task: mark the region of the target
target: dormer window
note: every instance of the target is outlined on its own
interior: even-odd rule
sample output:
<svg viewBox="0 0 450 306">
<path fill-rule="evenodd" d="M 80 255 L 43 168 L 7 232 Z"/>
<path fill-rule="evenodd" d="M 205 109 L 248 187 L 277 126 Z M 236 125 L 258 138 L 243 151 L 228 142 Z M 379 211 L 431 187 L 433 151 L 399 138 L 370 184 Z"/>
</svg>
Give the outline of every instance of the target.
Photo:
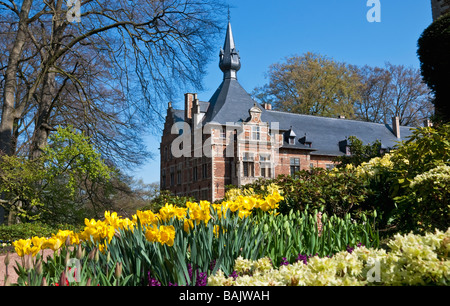
<svg viewBox="0 0 450 306">
<path fill-rule="evenodd" d="M 295 141 L 296 135 L 292 128 L 292 125 L 289 130 L 287 132 L 287 140 L 290 145 L 295 145 Z"/>
</svg>

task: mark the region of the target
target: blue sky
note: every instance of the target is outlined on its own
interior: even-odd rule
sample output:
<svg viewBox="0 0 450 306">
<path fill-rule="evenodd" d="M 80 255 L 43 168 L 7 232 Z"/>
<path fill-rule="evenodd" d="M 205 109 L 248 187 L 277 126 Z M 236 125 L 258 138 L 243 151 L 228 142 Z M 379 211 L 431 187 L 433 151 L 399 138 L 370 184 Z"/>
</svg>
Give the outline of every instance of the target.
<svg viewBox="0 0 450 306">
<path fill-rule="evenodd" d="M 300 55 L 307 52 L 313 52 L 330 57 L 337 61 L 355 65 L 384 66 L 385 62 L 419 68 L 420 63 L 417 57 L 417 41 L 422 32 L 432 21 L 431 0 L 380 0 L 381 8 L 381 22 L 368 22 L 366 15 L 371 8 L 367 4 L 368 0 L 277 0 L 228 0 L 231 7 L 231 23 L 236 45 L 241 57 L 242 68 L 238 73 L 238 81 L 250 93 L 255 87 L 264 85 L 267 81 L 265 75 L 270 65 L 293 55 Z M 132 174 L 137 178 L 142 178 L 145 183 L 159 182 L 159 149 L 160 135 L 149 135 L 147 141 L 148 148 L 156 157 Z M 198 93 L 200 100 L 208 101 L 221 82 L 223 76 L 218 66 L 218 55 L 226 34 L 224 29 L 223 39 L 217 44 L 217 57 L 213 57 L 208 67 L 208 73 L 204 80 L 204 91 L 192 90 Z M 173 101 L 175 108 L 184 108 L 182 94 L 178 100 Z"/>
</svg>

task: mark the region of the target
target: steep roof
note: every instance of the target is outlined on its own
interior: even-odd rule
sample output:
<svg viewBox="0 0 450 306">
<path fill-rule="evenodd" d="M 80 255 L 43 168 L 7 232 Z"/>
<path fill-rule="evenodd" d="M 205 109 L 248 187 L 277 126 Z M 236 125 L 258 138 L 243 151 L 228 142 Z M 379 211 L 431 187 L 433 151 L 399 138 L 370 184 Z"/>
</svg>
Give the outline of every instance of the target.
<svg viewBox="0 0 450 306">
<path fill-rule="evenodd" d="M 205 122 L 214 122 L 224 124 L 230 122 L 236 123 L 248 120 L 249 115 L 249 111 L 256 103 L 236 79 L 229 78 L 224 80 L 209 101 L 209 107 L 205 117 Z M 267 112 L 258 104 L 257 105 L 262 111 L 261 120 L 268 120 Z"/>
</svg>

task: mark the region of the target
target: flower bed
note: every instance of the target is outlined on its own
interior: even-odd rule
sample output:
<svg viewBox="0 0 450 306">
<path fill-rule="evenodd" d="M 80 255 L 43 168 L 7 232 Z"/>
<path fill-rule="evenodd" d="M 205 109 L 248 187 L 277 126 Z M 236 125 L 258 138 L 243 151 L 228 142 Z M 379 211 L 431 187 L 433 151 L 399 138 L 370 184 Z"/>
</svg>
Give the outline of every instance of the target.
<svg viewBox="0 0 450 306">
<path fill-rule="evenodd" d="M 301 255 L 296 262 L 291 264 L 283 264 L 279 267 L 274 267 L 271 261 L 266 257 L 255 261 L 246 260 L 241 257 L 236 260 L 234 268 L 236 272 L 227 278 L 221 270 L 208 278 L 208 285 L 213 286 L 330 286 L 344 286 L 389 285 L 399 286 L 404 285 L 412 286 L 425 285 L 450 285 L 450 263 L 448 255 L 450 248 L 450 228 L 445 232 L 437 231 L 433 234 L 428 233 L 422 236 L 410 234 L 406 235 L 396 235 L 389 243 L 390 251 L 379 249 L 368 248 L 361 246 L 326 257 L 313 256 L 308 258 Z"/>
<path fill-rule="evenodd" d="M 415 275 L 426 275 L 427 283 L 442 284 L 448 281 L 448 248 L 449 232 L 426 236 L 422 240 L 414 236 L 393 240 L 390 246 L 394 251 L 390 253 L 378 248 L 379 243 L 376 231 L 368 220 L 360 224 L 351 220 L 350 215 L 343 219 L 318 213 L 293 212 L 283 215 L 277 213 L 278 204 L 283 198 L 277 190 L 271 190 L 269 195 L 239 194 L 219 204 L 212 204 L 206 201 L 186 203 L 186 208 L 167 204 L 156 213 L 149 211 L 137 211 L 131 219 L 119 217 L 115 212 L 106 212 L 103 220 L 85 220 L 85 228 L 80 233 L 62 229 L 49 238 L 35 237 L 14 241 L 15 251 L 24 259 L 17 269 L 19 285 L 120 285 L 134 286 L 213 285 L 370 285 L 366 277 L 370 257 L 382 263 L 380 271 L 386 284 L 406 284 L 404 280 L 400 280 L 394 275 L 405 275 L 400 264 L 417 264 L 425 255 L 428 261 L 419 268 L 411 270 L 411 284 L 420 283 Z M 56 250 L 54 257 L 43 262 L 41 251 L 47 249 Z M 414 254 L 415 247 L 421 250 L 412 262 L 404 262 L 406 254 Z M 389 274 L 385 271 L 398 271 Z M 405 254 L 406 245 L 409 251 Z"/>
</svg>

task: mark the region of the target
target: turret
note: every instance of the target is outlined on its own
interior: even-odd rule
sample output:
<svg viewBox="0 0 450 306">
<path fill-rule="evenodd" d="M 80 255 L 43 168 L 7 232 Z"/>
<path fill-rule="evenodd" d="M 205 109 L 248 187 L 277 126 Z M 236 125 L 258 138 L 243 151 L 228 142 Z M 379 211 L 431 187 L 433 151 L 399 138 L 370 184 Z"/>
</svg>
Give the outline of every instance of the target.
<svg viewBox="0 0 450 306">
<path fill-rule="evenodd" d="M 224 75 L 224 79 L 237 79 L 237 71 L 239 71 L 241 67 L 240 58 L 238 51 L 236 50 L 230 22 L 228 24 L 227 31 L 224 45 L 223 49 L 221 49 L 220 53 L 220 57 L 219 68 L 223 71 Z"/>
</svg>

